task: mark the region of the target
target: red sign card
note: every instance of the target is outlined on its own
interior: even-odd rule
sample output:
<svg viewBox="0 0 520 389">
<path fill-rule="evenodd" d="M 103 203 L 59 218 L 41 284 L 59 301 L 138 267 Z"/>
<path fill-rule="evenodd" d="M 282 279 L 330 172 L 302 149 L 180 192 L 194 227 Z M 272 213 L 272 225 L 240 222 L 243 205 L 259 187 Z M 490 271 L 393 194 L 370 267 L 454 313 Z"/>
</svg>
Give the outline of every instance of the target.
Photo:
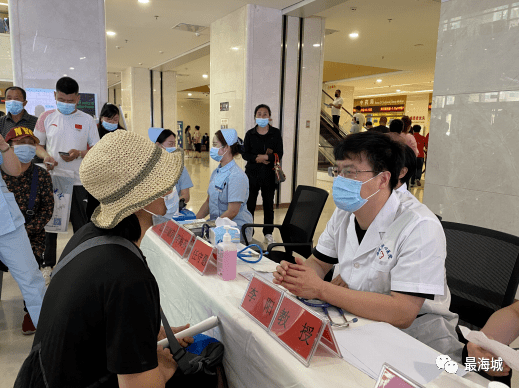
<svg viewBox="0 0 520 389">
<path fill-rule="evenodd" d="M 167 223 L 163 223 L 156 225 L 152 227 L 152 231 L 153 231 L 160 237 L 166 224 Z"/>
<path fill-rule="evenodd" d="M 254 275 L 249 284 L 242 302 L 241 308 L 256 320 L 261 325 L 266 329 L 268 328 L 275 313 L 283 292 L 275 287 L 255 276 Z"/>
<path fill-rule="evenodd" d="M 185 254 L 188 248 L 188 246 L 193 237 L 193 234 L 182 227 L 179 227 L 178 231 L 171 245 L 172 248 L 177 252 L 179 256 L 184 257 Z"/>
<path fill-rule="evenodd" d="M 197 270 L 202 274 L 206 269 L 212 255 L 214 249 L 215 248 L 208 243 L 197 237 L 189 256 L 188 262 Z"/>
<path fill-rule="evenodd" d="M 309 360 L 316 348 L 317 341 L 321 338 L 323 322 L 321 318 L 316 316 L 288 297 L 284 296 L 270 329 L 273 334 L 308 365 Z"/>
<path fill-rule="evenodd" d="M 174 239 L 179 228 L 179 225 L 174 222 L 173 220 L 169 220 L 166 224 L 163 230 L 161 237 L 168 245 L 172 245 L 172 243 Z"/>
<path fill-rule="evenodd" d="M 338 346 L 333 332 L 330 323 L 328 323 L 324 330 L 323 334 L 320 341 L 322 344 L 334 354 L 339 357 L 342 358 L 342 356 L 340 350 Z"/>
</svg>

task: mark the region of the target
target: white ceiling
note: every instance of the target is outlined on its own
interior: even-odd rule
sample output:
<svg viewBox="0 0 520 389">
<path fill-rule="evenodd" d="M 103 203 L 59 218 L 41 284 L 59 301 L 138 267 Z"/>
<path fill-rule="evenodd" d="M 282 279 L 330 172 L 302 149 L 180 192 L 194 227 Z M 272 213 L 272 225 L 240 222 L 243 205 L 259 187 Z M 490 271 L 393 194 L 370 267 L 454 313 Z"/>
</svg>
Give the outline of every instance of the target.
<svg viewBox="0 0 520 389">
<path fill-rule="evenodd" d="M 109 72 L 120 71 L 128 67 L 140 67 L 151 68 L 167 61 L 209 41 L 209 27 L 211 23 L 247 4 L 249 1 L 237 0 L 150 0 L 147 4 L 140 3 L 136 0 L 105 0 L 106 16 L 106 30 L 115 32 L 116 36 L 107 36 L 107 59 Z M 254 4 L 277 9 L 282 9 L 299 2 L 299 0 L 254 0 Z M 204 26 L 208 27 L 198 37 L 193 33 L 171 29 L 179 23 L 186 23 Z"/>
</svg>

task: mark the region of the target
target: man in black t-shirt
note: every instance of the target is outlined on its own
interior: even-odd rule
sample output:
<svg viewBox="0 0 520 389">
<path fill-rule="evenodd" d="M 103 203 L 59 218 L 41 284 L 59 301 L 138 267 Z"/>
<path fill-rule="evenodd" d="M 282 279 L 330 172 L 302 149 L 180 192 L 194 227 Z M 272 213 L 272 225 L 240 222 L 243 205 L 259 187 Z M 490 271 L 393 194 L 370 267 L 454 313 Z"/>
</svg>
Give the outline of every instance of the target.
<svg viewBox="0 0 520 389">
<path fill-rule="evenodd" d="M 160 302 L 157 282 L 144 261 L 130 249 L 116 244 L 107 244 L 87 249 L 77 255 L 53 276 L 45 297 L 32 350 L 21 369 L 15 383 L 15 387 L 83 387 L 95 385 L 103 387 L 163 387 L 173 375 L 177 366 L 169 351 L 157 346 L 160 329 Z M 93 213 L 92 222 L 81 228 L 72 238 L 64 249 L 61 259 L 81 244 L 97 236 L 110 235 L 126 238 L 138 247 L 147 229 L 152 226 L 152 215 L 165 215 L 164 196 L 171 192 L 183 169 L 183 160 L 181 152 L 168 153 L 139 135 L 125 131 L 116 131 L 105 136 L 87 155 L 80 168 L 80 177 L 85 187 L 101 204 Z M 186 327 L 172 329 L 176 332 Z M 186 346 L 186 340 L 180 344 Z"/>
</svg>

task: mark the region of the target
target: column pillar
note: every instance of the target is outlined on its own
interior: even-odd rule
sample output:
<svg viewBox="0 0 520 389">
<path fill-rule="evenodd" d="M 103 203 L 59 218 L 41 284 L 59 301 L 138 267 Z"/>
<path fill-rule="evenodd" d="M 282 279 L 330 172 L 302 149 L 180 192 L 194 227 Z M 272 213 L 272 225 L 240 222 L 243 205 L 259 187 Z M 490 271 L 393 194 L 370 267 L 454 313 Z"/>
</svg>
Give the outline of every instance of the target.
<svg viewBox="0 0 520 389">
<path fill-rule="evenodd" d="M 439 28 L 428 156 L 427 163 L 424 202 L 432 211 L 442 216 L 446 220 L 484 227 L 518 235 L 519 221 L 518 211 L 519 199 L 518 176 L 519 135 L 518 78 L 519 39 L 518 32 L 518 4 L 503 0 L 451 0 L 442 2 Z"/>
<path fill-rule="evenodd" d="M 167 71 L 162 73 L 162 80 L 163 78 L 162 87 L 163 91 L 162 95 L 163 103 L 163 118 L 164 128 L 169 129 L 176 134 L 177 122 L 177 87 L 176 72 Z"/>
<path fill-rule="evenodd" d="M 107 99 L 107 78 L 104 0 L 70 0 L 64 1 L 42 0 L 9 0 L 9 8 L 11 47 L 11 54 L 13 63 L 14 85 L 26 88 L 34 88 L 55 89 L 56 81 L 66 74 L 78 81 L 81 93 L 95 93 L 98 101 L 98 112 Z"/>
<path fill-rule="evenodd" d="M 148 129 L 151 124 L 151 113 L 150 72 L 148 69 L 142 68 L 129 67 L 122 72 L 121 93 L 122 106 L 128 131 L 133 131 L 148 138 Z"/>
</svg>

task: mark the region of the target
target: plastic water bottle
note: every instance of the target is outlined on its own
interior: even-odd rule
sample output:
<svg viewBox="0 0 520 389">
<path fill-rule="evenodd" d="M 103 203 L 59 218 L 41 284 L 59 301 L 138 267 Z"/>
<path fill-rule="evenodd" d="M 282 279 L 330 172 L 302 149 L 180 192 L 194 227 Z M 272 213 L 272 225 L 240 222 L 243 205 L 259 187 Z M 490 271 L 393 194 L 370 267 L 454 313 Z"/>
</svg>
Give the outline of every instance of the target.
<svg viewBox="0 0 520 389">
<path fill-rule="evenodd" d="M 223 237 L 223 241 L 217 245 L 217 273 L 224 281 L 228 281 L 236 279 L 237 265 L 237 249 L 235 244 L 231 240 L 231 235 L 227 231 Z"/>
</svg>

